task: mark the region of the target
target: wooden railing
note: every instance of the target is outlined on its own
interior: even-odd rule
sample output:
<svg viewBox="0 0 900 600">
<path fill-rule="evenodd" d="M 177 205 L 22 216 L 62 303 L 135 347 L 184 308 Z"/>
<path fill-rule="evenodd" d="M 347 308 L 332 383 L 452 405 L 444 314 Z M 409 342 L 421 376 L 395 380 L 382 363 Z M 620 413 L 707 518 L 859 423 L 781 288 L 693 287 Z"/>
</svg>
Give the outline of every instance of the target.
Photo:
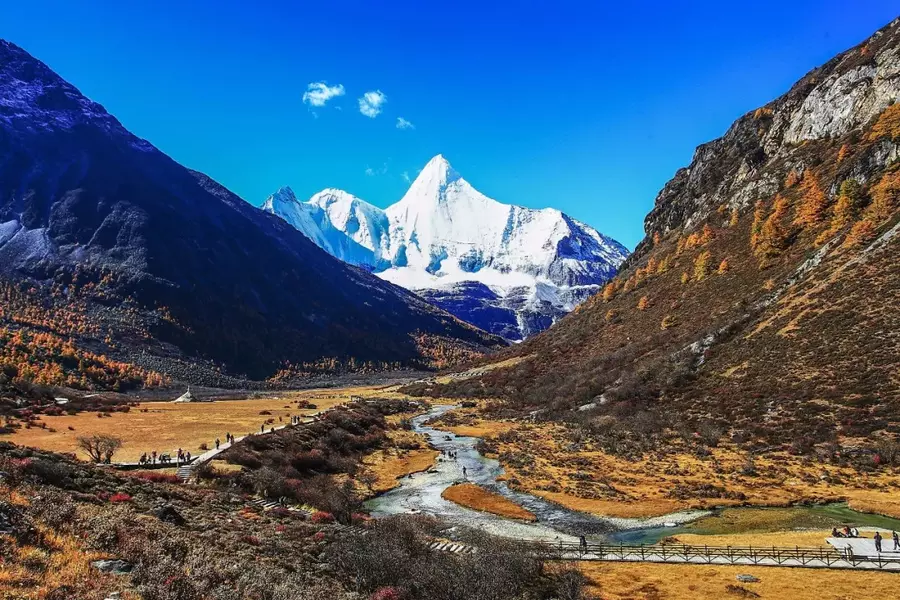
<svg viewBox="0 0 900 600">
<path fill-rule="evenodd" d="M 865 555 L 854 554 L 833 548 L 785 547 L 724 546 L 676 545 L 672 544 L 650 545 L 554 543 L 539 543 L 538 548 L 552 557 L 586 560 L 601 560 L 693 563 L 758 565 L 765 566 L 869 568 L 900 570 L 900 553 L 894 552 Z"/>
</svg>

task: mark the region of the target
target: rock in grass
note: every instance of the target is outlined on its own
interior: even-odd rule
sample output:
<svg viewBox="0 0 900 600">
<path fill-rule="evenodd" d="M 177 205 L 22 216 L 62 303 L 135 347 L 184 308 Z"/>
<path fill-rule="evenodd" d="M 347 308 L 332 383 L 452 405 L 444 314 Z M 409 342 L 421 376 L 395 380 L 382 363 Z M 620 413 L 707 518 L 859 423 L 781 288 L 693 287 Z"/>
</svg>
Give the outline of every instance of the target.
<svg viewBox="0 0 900 600">
<path fill-rule="evenodd" d="M 90 564 L 103 573 L 110 573 L 116 575 L 124 575 L 129 573 L 132 571 L 133 565 L 126 561 L 119 559 L 113 559 L 111 560 L 100 560 L 94 561 Z"/>
<path fill-rule="evenodd" d="M 185 524 L 185 520 L 173 506 L 169 505 L 165 505 L 154 510 L 154 515 L 161 521 L 175 525 L 180 526 Z"/>
<path fill-rule="evenodd" d="M 757 577 L 747 574 L 740 574 L 736 576 L 737 580 L 743 583 L 755 583 L 761 581 Z"/>
</svg>

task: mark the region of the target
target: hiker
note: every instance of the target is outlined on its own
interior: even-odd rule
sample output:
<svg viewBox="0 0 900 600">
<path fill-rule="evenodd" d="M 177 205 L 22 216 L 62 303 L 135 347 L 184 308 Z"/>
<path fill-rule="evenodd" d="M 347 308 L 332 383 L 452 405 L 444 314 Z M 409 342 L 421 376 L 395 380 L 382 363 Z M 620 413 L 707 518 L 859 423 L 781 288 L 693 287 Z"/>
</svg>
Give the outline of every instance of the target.
<svg viewBox="0 0 900 600">
<path fill-rule="evenodd" d="M 581 535 L 580 538 L 580 551 L 583 553 L 587 551 L 587 543 L 585 535 Z"/>
<path fill-rule="evenodd" d="M 877 530 L 874 537 L 876 550 L 879 553 L 883 552 L 882 551 L 882 539 L 883 539 L 880 533 Z"/>
<path fill-rule="evenodd" d="M 186 453 L 186 462 L 189 463 L 190 463 L 191 459 L 191 453 L 192 452 L 188 451 Z"/>
<path fill-rule="evenodd" d="M 848 538 L 854 537 L 852 535 L 852 534 L 851 530 L 849 526 L 845 526 L 843 530 L 844 536 Z"/>
<path fill-rule="evenodd" d="M 218 450 L 220 446 L 220 442 L 219 438 L 216 438 L 215 443 L 216 450 Z"/>
<path fill-rule="evenodd" d="M 892 531 L 893 549 L 893 551 L 897 551 L 900 550 L 900 537 L 896 531 Z"/>
<path fill-rule="evenodd" d="M 152 464 L 156 464 L 157 456 L 157 451 L 153 450 L 155 451 L 152 451 Z"/>
<path fill-rule="evenodd" d="M 838 531 L 836 527 L 833 527 L 831 534 L 831 536 L 835 538 L 840 538 L 844 536 Z"/>
<path fill-rule="evenodd" d="M 265 429 L 264 430 L 265 424 L 265 423 L 261 425 L 260 433 L 264 433 Z"/>
<path fill-rule="evenodd" d="M 464 468 L 462 469 L 464 477 L 467 477 L 467 469 L 466 467 L 462 467 Z"/>
<path fill-rule="evenodd" d="M 861 537 L 860 536 L 860 534 L 858 528 L 855 528 L 855 527 L 851 529 L 852 537 L 857 538 Z"/>
</svg>

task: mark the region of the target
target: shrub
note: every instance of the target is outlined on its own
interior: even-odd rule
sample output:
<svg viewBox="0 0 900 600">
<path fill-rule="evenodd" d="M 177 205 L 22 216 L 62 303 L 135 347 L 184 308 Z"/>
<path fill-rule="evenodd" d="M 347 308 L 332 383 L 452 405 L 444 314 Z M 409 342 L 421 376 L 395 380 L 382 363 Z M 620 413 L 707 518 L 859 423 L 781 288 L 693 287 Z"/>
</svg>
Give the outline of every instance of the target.
<svg viewBox="0 0 900 600">
<path fill-rule="evenodd" d="M 109 503 L 122 503 L 131 501 L 132 497 L 128 494 L 123 492 L 118 492 L 109 497 Z"/>
<path fill-rule="evenodd" d="M 401 600 L 401 594 L 399 589 L 390 585 L 389 587 L 384 587 L 377 590 L 370 596 L 370 600 Z"/>
<path fill-rule="evenodd" d="M 318 524 L 329 523 L 333 523 L 335 519 L 334 515 L 328 512 L 318 511 L 313 513 L 310 517 L 310 522 Z"/>
</svg>

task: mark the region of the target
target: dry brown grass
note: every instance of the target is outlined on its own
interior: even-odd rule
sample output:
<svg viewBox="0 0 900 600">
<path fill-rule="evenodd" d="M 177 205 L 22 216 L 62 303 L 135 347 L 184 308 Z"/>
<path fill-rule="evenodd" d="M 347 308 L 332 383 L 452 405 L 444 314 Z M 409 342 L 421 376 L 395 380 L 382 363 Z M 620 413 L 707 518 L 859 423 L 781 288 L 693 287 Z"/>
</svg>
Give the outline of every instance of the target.
<svg viewBox="0 0 900 600">
<path fill-rule="evenodd" d="M 830 529 L 824 530 L 786 531 L 759 533 L 744 533 L 717 535 L 679 534 L 672 537 L 679 543 L 690 545 L 728 546 L 741 547 L 753 546 L 764 547 L 772 546 L 781 547 L 830 547 L 825 540 L 831 533 Z"/>
<path fill-rule="evenodd" d="M 764 600 L 854 600 L 864 598 L 896 598 L 899 583 L 897 574 L 842 570 L 764 567 L 692 565 L 636 563 L 607 563 L 583 562 L 578 565 L 605 600 L 666 600 L 741 599 L 739 590 L 729 591 L 728 586 L 738 586 L 757 594 Z M 761 580 L 756 583 L 741 583 L 736 580 L 738 574 L 752 574 Z"/>
<path fill-rule="evenodd" d="M 38 530 L 41 546 L 17 545 L 14 537 L 5 535 L 0 536 L 0 544 L 10 550 L 3 555 L 0 571 L 0 599 L 37 600 L 45 598 L 55 590 L 69 588 L 101 598 L 113 591 L 121 591 L 123 600 L 135 599 L 139 597 L 128 590 L 124 581 L 117 581 L 114 576 L 100 573 L 91 567 L 90 562 L 107 557 L 100 553 L 85 550 L 77 539 L 71 536 L 59 534 L 39 525 Z"/>
<path fill-rule="evenodd" d="M 398 479 L 410 474 L 426 471 L 434 465 L 438 452 L 429 448 L 406 450 L 390 448 L 377 451 L 365 457 L 363 463 L 376 479 L 369 490 L 363 490 L 373 494 L 379 494 L 399 486 Z"/>
<path fill-rule="evenodd" d="M 217 437 L 224 441 L 225 433 L 229 432 L 239 437 L 249 432 L 257 432 L 267 419 L 274 419 L 274 425 L 289 423 L 291 415 L 308 415 L 348 401 L 351 396 L 377 395 L 378 388 L 347 388 L 339 390 L 307 390 L 300 392 L 289 392 L 273 397 L 204 403 L 181 403 L 161 402 L 143 403 L 125 413 L 110 413 L 111 416 L 99 418 L 97 413 L 90 412 L 61 416 L 42 416 L 40 420 L 46 424 L 46 429 L 38 427 L 22 428 L 10 435 L 0 437 L 18 444 L 58 452 L 74 453 L 82 459 L 86 458 L 77 446 L 77 438 L 82 435 L 103 434 L 115 435 L 123 439 L 124 445 L 114 458 L 118 461 L 136 461 L 142 453 L 154 450 L 173 453 L 180 447 L 196 455 L 203 452 L 199 445 L 206 443 L 211 449 Z M 298 409 L 294 403 L 298 400 L 307 400 L 316 405 L 317 409 Z M 271 415 L 261 415 L 260 411 L 269 411 Z"/>
<path fill-rule="evenodd" d="M 502 496 L 471 483 L 452 485 L 441 494 L 443 498 L 460 505 L 479 511 L 495 514 L 503 517 L 527 521 L 537 520 L 534 514 Z"/>
</svg>

